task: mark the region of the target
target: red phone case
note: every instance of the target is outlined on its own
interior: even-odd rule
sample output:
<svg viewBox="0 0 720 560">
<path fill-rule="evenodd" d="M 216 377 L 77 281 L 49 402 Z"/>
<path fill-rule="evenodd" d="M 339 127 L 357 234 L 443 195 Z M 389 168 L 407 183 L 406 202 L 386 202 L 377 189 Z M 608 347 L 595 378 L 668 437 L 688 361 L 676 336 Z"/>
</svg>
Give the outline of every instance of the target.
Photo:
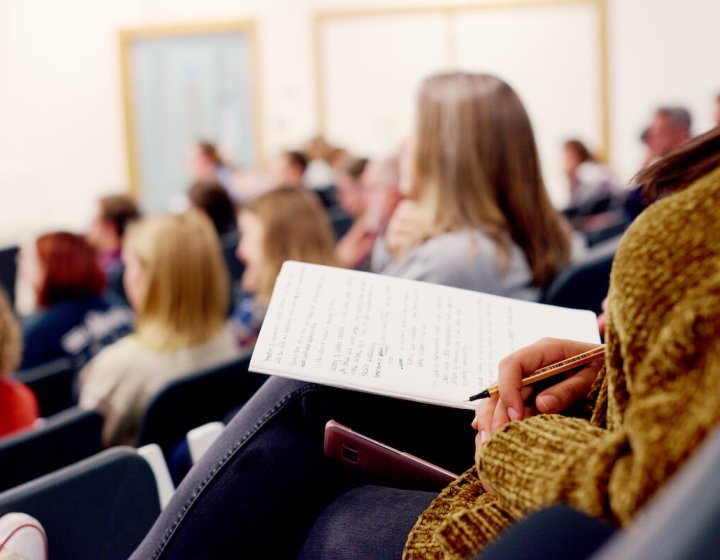
<svg viewBox="0 0 720 560">
<path fill-rule="evenodd" d="M 324 451 L 326 456 L 340 461 L 345 464 L 362 471 L 387 484 L 403 487 L 418 489 L 440 490 L 456 479 L 457 475 L 438 466 L 407 453 L 402 452 L 356 432 L 330 419 L 325 426 Z"/>
</svg>

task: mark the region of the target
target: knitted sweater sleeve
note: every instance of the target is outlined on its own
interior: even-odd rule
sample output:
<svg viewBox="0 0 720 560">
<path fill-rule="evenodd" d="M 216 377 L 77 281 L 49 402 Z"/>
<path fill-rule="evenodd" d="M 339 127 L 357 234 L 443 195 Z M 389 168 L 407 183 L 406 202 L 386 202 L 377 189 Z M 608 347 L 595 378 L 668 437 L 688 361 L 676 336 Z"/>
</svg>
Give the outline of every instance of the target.
<svg viewBox="0 0 720 560">
<path fill-rule="evenodd" d="M 495 489 L 501 502 L 515 518 L 540 507 L 560 501 L 593 515 L 624 524 L 686 460 L 720 419 L 720 345 L 720 314 L 717 307 L 718 294 L 710 294 L 691 305 L 676 309 L 666 319 L 648 353 L 637 362 L 633 371 L 620 376 L 614 388 L 616 401 L 625 403 L 622 423 L 609 429 L 599 428 L 582 419 L 547 415 L 510 423 L 490 438 L 479 457 L 478 470 L 483 480 Z"/>
</svg>

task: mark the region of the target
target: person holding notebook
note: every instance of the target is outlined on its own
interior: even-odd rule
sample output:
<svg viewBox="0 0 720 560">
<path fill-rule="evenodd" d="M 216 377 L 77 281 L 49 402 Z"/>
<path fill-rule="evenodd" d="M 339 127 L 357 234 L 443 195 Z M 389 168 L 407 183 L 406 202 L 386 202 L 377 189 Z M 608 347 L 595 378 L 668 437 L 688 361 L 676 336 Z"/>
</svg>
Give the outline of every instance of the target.
<svg viewBox="0 0 720 560">
<path fill-rule="evenodd" d="M 441 493 L 363 485 L 322 457 L 322 412 L 341 413 L 338 393 L 312 385 L 271 379 L 245 406 L 189 474 L 132 558 L 220 557 L 229 554 L 279 558 L 443 558 L 471 558 L 513 522 L 546 505 L 560 502 L 623 526 L 683 464 L 720 419 L 720 315 L 720 236 L 715 213 L 720 201 L 720 127 L 686 145 L 648 169 L 640 179 L 652 195 L 674 192 L 653 205 L 630 227 L 618 250 L 612 275 L 608 311 L 606 356 L 602 367 L 589 366 L 531 398 L 518 389 L 523 374 L 586 349 L 570 341 L 543 341 L 511 355 L 500 367 L 500 398 L 480 407 L 474 425 L 478 430 L 476 464 Z M 419 421 L 407 422 L 406 410 L 399 401 L 394 414 L 380 419 L 431 438 L 433 431 Z M 377 419 L 384 411 L 367 399 L 361 412 Z M 445 425 L 433 429 L 452 439 Z M 362 432 L 357 423 L 337 420 Z"/>
</svg>

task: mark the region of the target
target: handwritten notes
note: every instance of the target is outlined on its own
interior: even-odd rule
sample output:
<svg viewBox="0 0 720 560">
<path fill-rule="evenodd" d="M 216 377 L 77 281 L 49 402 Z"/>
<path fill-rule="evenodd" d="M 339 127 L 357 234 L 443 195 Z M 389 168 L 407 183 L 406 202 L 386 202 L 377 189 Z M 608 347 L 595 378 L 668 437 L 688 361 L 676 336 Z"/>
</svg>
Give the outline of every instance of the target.
<svg viewBox="0 0 720 560">
<path fill-rule="evenodd" d="M 498 363 L 505 355 L 542 337 L 549 336 L 599 343 L 595 314 L 588 311 L 571 310 L 521 301 L 460 289 L 354 271 L 288 261 L 284 264 L 276 283 L 271 302 L 249 366 L 253 371 L 458 408 L 473 408 L 474 404 L 465 402 L 468 396 L 496 382 Z"/>
</svg>

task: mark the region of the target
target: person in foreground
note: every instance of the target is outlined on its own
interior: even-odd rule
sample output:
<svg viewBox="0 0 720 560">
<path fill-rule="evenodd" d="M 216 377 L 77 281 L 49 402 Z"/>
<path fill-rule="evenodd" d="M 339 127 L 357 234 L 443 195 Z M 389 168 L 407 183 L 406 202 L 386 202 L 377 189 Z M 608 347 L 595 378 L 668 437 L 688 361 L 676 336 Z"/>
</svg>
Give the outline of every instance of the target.
<svg viewBox="0 0 720 560">
<path fill-rule="evenodd" d="M 304 384 L 275 403 L 266 401 L 276 379 L 271 379 L 246 405 L 190 473 L 132 558 L 204 558 L 252 552 L 275 558 L 396 558 L 402 553 L 406 559 L 473 557 L 512 524 L 534 510 L 559 502 L 623 526 L 684 463 L 720 420 L 720 252 L 720 230 L 715 217 L 720 199 L 720 127 L 659 160 L 639 178 L 652 196 L 674 192 L 655 203 L 630 227 L 618 250 L 612 274 L 606 325 L 607 350 L 603 364 L 591 365 L 533 397 L 518 389 L 523 374 L 587 349 L 587 345 L 561 340 L 543 340 L 506 358 L 500 365 L 500 397 L 480 406 L 473 425 L 478 429 L 476 465 L 436 496 L 426 492 L 357 485 L 322 458 L 320 434 L 305 406 L 314 389 Z"/>
</svg>

